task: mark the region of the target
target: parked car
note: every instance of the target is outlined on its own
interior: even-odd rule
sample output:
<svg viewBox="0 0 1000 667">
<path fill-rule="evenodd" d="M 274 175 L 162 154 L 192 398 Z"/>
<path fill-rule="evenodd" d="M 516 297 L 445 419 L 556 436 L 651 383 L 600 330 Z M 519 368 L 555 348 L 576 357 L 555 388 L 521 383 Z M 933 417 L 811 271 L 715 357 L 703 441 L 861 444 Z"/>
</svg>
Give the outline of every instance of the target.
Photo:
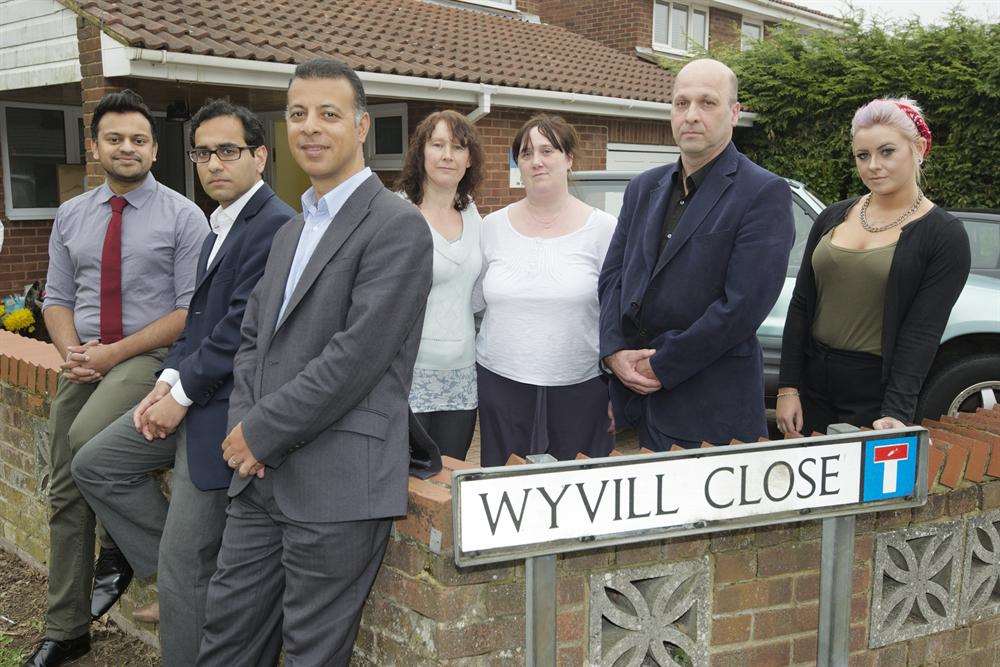
<svg viewBox="0 0 1000 667">
<path fill-rule="evenodd" d="M 972 253 L 972 272 L 950 316 L 936 356 L 923 387 L 917 406 L 917 420 L 962 412 L 973 412 L 980 407 L 993 407 L 1000 399 L 1000 211 L 976 210 L 952 211 L 965 225 L 969 235 Z M 796 236 L 783 289 L 774 307 L 758 330 L 764 357 L 766 402 L 769 412 L 773 416 L 780 360 L 781 340 L 787 310 L 809 231 L 824 204 L 801 183 L 786 178 L 791 188 Z M 619 213 L 626 184 L 637 172 L 591 171 L 574 173 L 571 192 L 592 205 L 615 215 Z"/>
</svg>

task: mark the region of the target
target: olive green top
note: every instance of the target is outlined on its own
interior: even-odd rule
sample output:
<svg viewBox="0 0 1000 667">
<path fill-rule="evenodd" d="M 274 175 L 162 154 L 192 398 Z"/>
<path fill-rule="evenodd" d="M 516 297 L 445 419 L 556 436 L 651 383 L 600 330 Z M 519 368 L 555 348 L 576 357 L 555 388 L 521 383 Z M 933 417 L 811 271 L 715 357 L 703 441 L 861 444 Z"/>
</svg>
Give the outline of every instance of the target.
<svg viewBox="0 0 1000 667">
<path fill-rule="evenodd" d="M 831 242 L 834 227 L 821 238 L 812 256 L 812 263 L 817 289 L 817 306 L 811 334 L 819 342 L 836 349 L 865 352 L 881 356 L 885 290 L 896 244 L 865 250 L 856 250 L 839 247 Z"/>
</svg>

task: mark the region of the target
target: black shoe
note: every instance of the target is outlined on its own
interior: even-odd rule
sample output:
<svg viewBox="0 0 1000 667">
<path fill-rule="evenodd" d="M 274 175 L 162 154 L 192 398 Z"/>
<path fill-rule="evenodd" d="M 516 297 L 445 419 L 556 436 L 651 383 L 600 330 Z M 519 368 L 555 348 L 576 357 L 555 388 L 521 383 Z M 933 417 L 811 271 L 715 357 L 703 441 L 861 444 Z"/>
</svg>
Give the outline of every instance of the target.
<svg viewBox="0 0 1000 667">
<path fill-rule="evenodd" d="M 107 613 L 125 591 L 133 578 L 133 570 L 119 549 L 102 547 L 95 566 L 94 583 L 92 596 L 91 609 L 92 616 L 95 620 Z"/>
<path fill-rule="evenodd" d="M 62 641 L 46 638 L 45 637 L 31 656 L 24 662 L 24 667 L 53 667 L 67 663 L 81 657 L 90 651 L 90 637 L 88 633 L 76 638 Z"/>
</svg>

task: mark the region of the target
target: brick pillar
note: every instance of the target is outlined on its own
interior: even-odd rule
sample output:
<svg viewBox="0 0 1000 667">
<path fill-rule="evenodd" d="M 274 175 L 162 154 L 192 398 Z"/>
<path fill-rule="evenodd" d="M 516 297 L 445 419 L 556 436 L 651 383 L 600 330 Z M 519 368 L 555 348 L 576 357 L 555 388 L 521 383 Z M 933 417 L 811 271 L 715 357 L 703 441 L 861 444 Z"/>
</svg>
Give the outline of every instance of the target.
<svg viewBox="0 0 1000 667">
<path fill-rule="evenodd" d="M 81 66 L 81 91 L 83 102 L 83 119 L 85 138 L 92 141 L 90 125 L 94 109 L 101 98 L 105 93 L 120 91 L 123 87 L 114 84 L 104 77 L 101 50 L 101 35 L 100 28 L 82 18 L 78 18 L 79 57 Z M 100 186 L 104 181 L 105 174 L 98 162 L 94 160 L 88 143 L 86 173 L 84 185 L 87 190 Z"/>
</svg>

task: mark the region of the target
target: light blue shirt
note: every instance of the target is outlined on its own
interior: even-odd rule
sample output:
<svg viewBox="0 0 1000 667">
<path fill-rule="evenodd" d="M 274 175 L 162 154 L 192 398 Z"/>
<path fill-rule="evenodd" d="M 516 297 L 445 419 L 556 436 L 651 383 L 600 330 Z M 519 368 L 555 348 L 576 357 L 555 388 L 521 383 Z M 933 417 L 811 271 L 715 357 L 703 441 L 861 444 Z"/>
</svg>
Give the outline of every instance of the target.
<svg viewBox="0 0 1000 667">
<path fill-rule="evenodd" d="M 276 321 L 281 322 L 287 305 L 293 292 L 317 246 L 332 222 L 348 199 L 363 182 L 372 175 L 371 169 L 366 167 L 340 184 L 317 201 L 314 188 L 310 188 L 301 196 L 304 224 L 296 249 L 284 291 L 283 301 Z"/>
</svg>

